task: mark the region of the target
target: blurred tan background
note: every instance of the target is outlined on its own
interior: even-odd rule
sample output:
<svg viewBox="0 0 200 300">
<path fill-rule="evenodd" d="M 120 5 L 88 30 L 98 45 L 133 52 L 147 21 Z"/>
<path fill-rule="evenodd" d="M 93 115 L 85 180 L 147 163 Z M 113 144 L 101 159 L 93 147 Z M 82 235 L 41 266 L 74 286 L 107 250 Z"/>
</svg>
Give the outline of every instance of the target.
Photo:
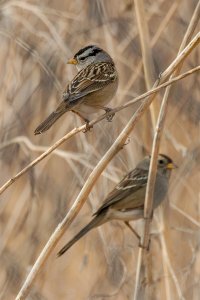
<svg viewBox="0 0 200 300">
<path fill-rule="evenodd" d="M 0 138 L 0 185 L 4 183 L 65 134 L 76 126 L 81 125 L 81 121 L 71 112 L 65 114 L 47 133 L 34 137 L 34 129 L 59 103 L 63 89 L 77 72 L 74 66 L 66 65 L 66 61 L 83 46 L 95 43 L 110 53 L 116 63 L 120 78 L 120 87 L 110 106 L 114 107 L 124 103 L 147 90 L 143 72 L 140 42 L 133 0 L 77 0 L 11 1 L 7 0 L 0 2 Z M 0 299 L 14 299 L 37 257 L 55 228 L 68 211 L 91 171 L 111 145 L 136 109 L 137 104 L 116 114 L 112 122 L 103 121 L 96 125 L 91 132 L 78 134 L 30 171 L 0 196 Z M 150 258 L 151 263 L 149 280 L 142 283 L 144 288 L 148 285 L 152 294 L 147 299 L 199 299 L 200 289 L 200 166 L 200 123 L 199 75 L 195 74 L 181 81 L 174 86 L 170 95 L 170 103 L 160 152 L 170 155 L 179 167 L 172 175 L 169 195 L 162 207 L 156 211 L 152 227 L 152 236 Z M 67 299 L 105 299 L 118 300 L 133 299 L 138 248 L 136 239 L 121 222 L 112 222 L 92 231 L 82 239 L 61 258 L 56 259 L 56 252 L 84 225 L 90 220 L 92 214 L 119 179 L 151 150 L 153 131 L 149 110 L 140 121 L 131 135 L 129 144 L 114 158 L 100 178 L 83 208 L 68 232 L 64 235 L 36 280 L 28 298 L 36 300 Z M 156 79 L 176 56 L 183 37 L 198 1 L 192 0 L 144 0 L 145 11 L 152 48 L 153 70 L 152 79 Z M 199 65 L 199 52 L 196 48 L 185 61 L 182 72 Z M 142 221 L 134 222 L 135 227 L 140 233 Z M 158 106 L 163 94 L 163 90 L 156 99 Z"/>
</svg>

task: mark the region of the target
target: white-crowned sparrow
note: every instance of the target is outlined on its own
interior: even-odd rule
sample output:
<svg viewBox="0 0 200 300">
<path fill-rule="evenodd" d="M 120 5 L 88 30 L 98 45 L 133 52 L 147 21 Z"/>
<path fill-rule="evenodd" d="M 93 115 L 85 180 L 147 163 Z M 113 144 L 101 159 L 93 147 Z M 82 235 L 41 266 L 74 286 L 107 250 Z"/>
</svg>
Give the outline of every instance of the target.
<svg viewBox="0 0 200 300">
<path fill-rule="evenodd" d="M 73 58 L 68 61 L 68 63 L 76 65 L 79 72 L 68 85 L 63 94 L 63 100 L 54 112 L 49 115 L 36 129 L 34 133 L 39 134 L 47 130 L 67 111 L 72 111 L 80 116 L 86 122 L 88 122 L 87 115 L 92 113 L 96 113 L 100 108 L 106 111 L 110 111 L 106 106 L 116 93 L 118 85 L 118 75 L 113 61 L 109 54 L 100 48 L 94 45 L 90 45 L 81 49 L 75 54 Z"/>
<path fill-rule="evenodd" d="M 57 256 L 60 256 L 66 252 L 70 247 L 90 230 L 112 220 L 123 220 L 129 228 L 139 237 L 139 236 L 129 224 L 129 221 L 140 219 L 144 217 L 144 202 L 150 162 L 150 156 L 148 156 L 137 165 L 135 169 L 129 172 L 115 187 L 108 195 L 99 209 L 93 214 L 94 218 L 58 252 Z M 176 166 L 168 156 L 161 154 L 158 157 L 158 162 L 154 194 L 153 205 L 154 210 L 164 199 L 167 193 L 170 174 L 172 169 L 176 168 Z"/>
</svg>

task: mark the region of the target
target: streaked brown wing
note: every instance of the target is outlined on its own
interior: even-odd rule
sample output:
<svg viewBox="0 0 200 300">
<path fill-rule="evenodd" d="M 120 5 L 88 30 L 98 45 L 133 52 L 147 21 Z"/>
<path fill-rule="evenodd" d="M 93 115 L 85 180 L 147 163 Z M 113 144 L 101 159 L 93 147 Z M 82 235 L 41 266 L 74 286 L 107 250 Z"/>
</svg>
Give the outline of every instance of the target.
<svg viewBox="0 0 200 300">
<path fill-rule="evenodd" d="M 141 206 L 141 197 L 144 197 L 144 193 L 145 193 L 144 187 L 147 183 L 148 173 L 148 171 L 139 169 L 134 169 L 134 170 L 128 173 L 113 190 L 109 193 L 107 197 L 104 201 L 102 206 L 99 208 L 95 214 L 96 215 L 104 209 L 110 207 L 114 207 L 118 209 L 131 209 L 136 208 Z"/>
<path fill-rule="evenodd" d="M 88 94 L 101 89 L 110 83 L 110 82 L 115 80 L 117 76 L 116 70 L 115 69 L 113 63 L 95 63 L 97 64 L 92 64 L 80 71 L 78 73 L 72 81 L 68 86 L 66 90 L 63 94 L 63 100 L 66 100 L 70 105 L 76 104 L 76 100 L 78 100 Z"/>
</svg>

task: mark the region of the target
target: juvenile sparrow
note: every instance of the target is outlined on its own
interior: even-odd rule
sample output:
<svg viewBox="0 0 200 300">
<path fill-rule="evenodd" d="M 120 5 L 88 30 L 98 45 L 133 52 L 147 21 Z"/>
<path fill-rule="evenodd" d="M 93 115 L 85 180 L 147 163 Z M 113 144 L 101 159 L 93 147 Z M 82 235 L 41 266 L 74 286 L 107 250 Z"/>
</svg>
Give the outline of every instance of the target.
<svg viewBox="0 0 200 300">
<path fill-rule="evenodd" d="M 79 72 L 68 85 L 63 94 L 61 102 L 54 112 L 53 112 L 36 128 L 34 133 L 36 135 L 48 130 L 66 111 L 72 111 L 77 114 L 87 123 L 90 121 L 85 117 L 89 114 L 96 113 L 100 109 L 107 111 L 111 110 L 106 106 L 116 93 L 118 85 L 118 75 L 113 61 L 109 54 L 100 48 L 94 45 L 90 45 L 79 50 L 67 63 L 76 65 Z"/>
<path fill-rule="evenodd" d="M 138 238 L 140 238 L 139 236 L 129 224 L 129 221 L 140 219 L 144 217 L 144 202 L 150 162 L 150 156 L 144 158 L 139 164 L 122 179 L 108 195 L 101 206 L 93 215 L 93 219 L 79 232 L 58 252 L 57 256 L 61 256 L 76 242 L 90 230 L 112 220 L 119 220 L 124 221 L 127 226 L 135 233 Z M 158 161 L 156 178 L 154 191 L 153 206 L 154 209 L 162 202 L 167 194 L 170 174 L 172 169 L 176 168 L 176 167 L 172 160 L 167 155 L 160 154 L 158 157 Z"/>
</svg>

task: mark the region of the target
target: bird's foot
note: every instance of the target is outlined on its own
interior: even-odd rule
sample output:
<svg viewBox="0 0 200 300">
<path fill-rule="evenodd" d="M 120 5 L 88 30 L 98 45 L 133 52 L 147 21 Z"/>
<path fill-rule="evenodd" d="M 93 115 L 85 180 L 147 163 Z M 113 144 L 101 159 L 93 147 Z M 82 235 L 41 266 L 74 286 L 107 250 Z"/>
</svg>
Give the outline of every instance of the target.
<svg viewBox="0 0 200 300">
<path fill-rule="evenodd" d="M 107 114 L 106 118 L 108 122 L 112 122 L 112 120 L 115 114 L 114 111 L 113 113 L 111 108 L 104 107 L 106 108 L 104 108 L 106 115 L 108 112 L 108 116 Z"/>
<path fill-rule="evenodd" d="M 93 128 L 93 125 L 88 124 L 90 123 L 88 119 L 87 121 L 85 120 L 86 121 L 85 126 L 86 124 L 85 130 L 84 128 L 83 133 L 85 133 L 89 131 Z"/>
<path fill-rule="evenodd" d="M 143 249 L 147 251 L 149 251 L 151 242 L 151 239 L 149 239 L 148 244 L 147 246 L 142 243 L 141 240 L 141 238 L 138 245 L 138 246 Z"/>
</svg>

